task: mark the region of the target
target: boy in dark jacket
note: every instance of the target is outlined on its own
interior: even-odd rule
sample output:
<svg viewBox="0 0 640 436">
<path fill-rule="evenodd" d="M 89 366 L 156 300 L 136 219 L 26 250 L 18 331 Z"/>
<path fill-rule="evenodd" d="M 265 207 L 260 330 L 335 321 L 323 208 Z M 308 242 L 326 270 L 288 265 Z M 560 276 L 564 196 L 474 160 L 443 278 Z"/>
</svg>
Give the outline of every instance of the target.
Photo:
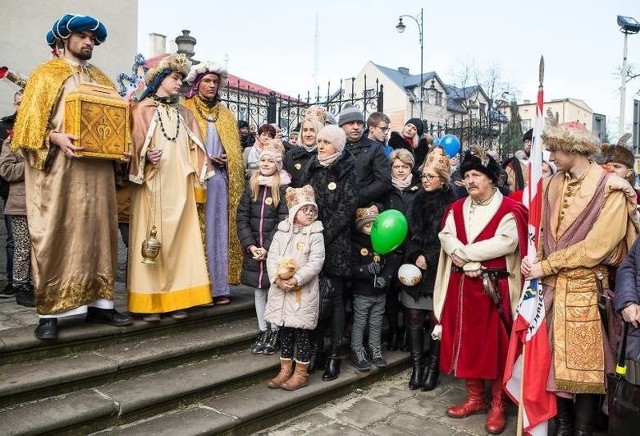
<svg viewBox="0 0 640 436">
<path fill-rule="evenodd" d="M 386 301 L 386 295 L 390 285 L 393 273 L 393 264 L 373 251 L 370 236 L 373 223 L 378 214 L 378 208 L 374 205 L 367 208 L 360 208 L 356 210 L 356 232 L 352 232 L 352 244 L 356 260 L 352 277 L 353 306 L 354 318 L 351 334 L 351 342 L 352 354 L 350 358 L 351 363 L 360 371 L 368 371 L 371 367 L 371 363 L 380 368 L 386 367 L 387 363 L 381 353 L 381 333 Z M 364 329 L 369 323 L 369 362 L 363 344 Z"/>
</svg>

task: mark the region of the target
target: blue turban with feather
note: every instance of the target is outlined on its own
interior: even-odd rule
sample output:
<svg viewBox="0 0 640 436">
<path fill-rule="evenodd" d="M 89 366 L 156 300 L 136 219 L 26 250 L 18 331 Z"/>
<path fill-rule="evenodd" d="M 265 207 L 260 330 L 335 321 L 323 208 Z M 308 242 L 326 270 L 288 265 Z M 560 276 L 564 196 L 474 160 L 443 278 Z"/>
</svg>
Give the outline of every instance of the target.
<svg viewBox="0 0 640 436">
<path fill-rule="evenodd" d="M 105 41 L 107 37 L 107 31 L 105 26 L 98 20 L 90 16 L 74 14 L 66 14 L 53 24 L 52 28 L 46 35 L 46 42 L 51 48 L 55 48 L 56 40 L 66 39 L 74 32 L 93 31 L 95 36 L 95 46 L 99 45 Z"/>
</svg>

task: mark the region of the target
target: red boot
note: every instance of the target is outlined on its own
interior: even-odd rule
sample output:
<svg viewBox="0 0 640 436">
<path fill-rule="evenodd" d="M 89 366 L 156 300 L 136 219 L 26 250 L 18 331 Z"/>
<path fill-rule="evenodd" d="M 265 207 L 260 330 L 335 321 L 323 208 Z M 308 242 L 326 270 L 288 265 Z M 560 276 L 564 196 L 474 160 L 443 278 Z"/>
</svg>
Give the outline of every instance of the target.
<svg viewBox="0 0 640 436">
<path fill-rule="evenodd" d="M 453 418 L 464 418 L 471 415 L 479 413 L 484 413 L 486 410 L 486 404 L 484 400 L 484 380 L 480 379 L 465 379 L 465 383 L 467 391 L 467 398 L 462 404 L 454 405 L 447 409 L 446 414 Z"/>
<path fill-rule="evenodd" d="M 499 434 L 503 432 L 505 428 L 505 395 L 502 386 L 502 378 L 498 378 L 497 380 L 491 380 L 491 389 L 492 399 L 486 422 L 485 429 L 492 434 Z"/>
</svg>

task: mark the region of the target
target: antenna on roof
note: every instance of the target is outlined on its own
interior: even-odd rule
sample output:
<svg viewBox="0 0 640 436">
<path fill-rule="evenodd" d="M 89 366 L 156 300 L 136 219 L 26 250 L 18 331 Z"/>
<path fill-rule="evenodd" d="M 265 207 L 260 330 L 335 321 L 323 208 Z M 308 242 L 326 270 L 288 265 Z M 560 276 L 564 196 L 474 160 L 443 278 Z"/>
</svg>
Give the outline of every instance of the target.
<svg viewBox="0 0 640 436">
<path fill-rule="evenodd" d="M 316 10 L 315 24 L 314 47 L 314 61 L 313 84 L 313 88 L 314 90 L 318 88 L 318 84 L 319 80 L 318 76 L 319 66 L 319 15 Z"/>
</svg>

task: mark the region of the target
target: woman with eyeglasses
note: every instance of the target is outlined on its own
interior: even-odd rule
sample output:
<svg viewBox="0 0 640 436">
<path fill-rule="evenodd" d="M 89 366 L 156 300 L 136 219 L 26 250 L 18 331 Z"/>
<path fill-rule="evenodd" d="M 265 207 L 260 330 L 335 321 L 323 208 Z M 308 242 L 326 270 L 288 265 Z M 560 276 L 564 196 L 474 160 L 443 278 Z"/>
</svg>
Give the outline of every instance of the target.
<svg viewBox="0 0 640 436">
<path fill-rule="evenodd" d="M 396 209 L 406 215 L 410 205 L 421 185 L 419 177 L 413 173 L 415 161 L 411 152 L 405 149 L 396 149 L 390 155 L 392 184 L 393 188 L 386 196 L 383 201 L 383 210 Z M 402 330 L 399 324 L 399 312 L 402 307 L 398 299 L 401 285 L 395 276 L 386 299 L 386 314 L 389 326 L 389 334 L 387 342 L 387 348 L 392 351 L 398 349 Z M 405 251 L 405 243 L 388 257 L 388 261 L 394 263 L 396 271 L 402 263 Z M 402 348 L 405 352 L 407 344 L 403 340 Z"/>
<path fill-rule="evenodd" d="M 331 300 L 330 330 L 331 336 L 330 355 L 322 378 L 326 381 L 335 380 L 340 374 L 340 350 L 345 322 L 345 312 L 343 296 L 346 281 L 351 275 L 353 265 L 351 239 L 351 228 L 357 206 L 359 188 L 355 157 L 345 149 L 346 135 L 342 128 L 328 124 L 317 133 L 317 154 L 311 158 L 303 176 L 303 183 L 311 185 L 314 190 L 319 213 L 318 218 L 324 225 L 325 260 L 322 272 L 332 283 L 334 290 Z M 316 340 L 322 339 L 323 326 L 320 322 L 315 331 Z"/>
<path fill-rule="evenodd" d="M 428 156 L 421 174 L 421 187 L 415 195 L 408 209 L 407 216 L 409 226 L 404 263 L 410 263 L 415 265 L 424 273 L 421 282 L 413 287 L 404 286 L 401 295 L 401 301 L 405 309 L 405 323 L 409 332 L 412 372 L 409 384 L 410 389 L 414 390 L 420 388 L 424 391 L 433 390 L 436 386 L 439 375 L 440 342 L 430 338 L 430 357 L 425 369 L 422 362 L 425 327 L 425 319 L 429 320 L 430 331 L 436 323 L 433 317 L 433 291 L 437 270 L 440 251 L 440 241 L 438 235 L 441 229 L 441 221 L 447 206 L 457 199 L 456 195 L 450 184 L 450 165 L 449 158 L 441 148 L 436 148 Z"/>
</svg>

